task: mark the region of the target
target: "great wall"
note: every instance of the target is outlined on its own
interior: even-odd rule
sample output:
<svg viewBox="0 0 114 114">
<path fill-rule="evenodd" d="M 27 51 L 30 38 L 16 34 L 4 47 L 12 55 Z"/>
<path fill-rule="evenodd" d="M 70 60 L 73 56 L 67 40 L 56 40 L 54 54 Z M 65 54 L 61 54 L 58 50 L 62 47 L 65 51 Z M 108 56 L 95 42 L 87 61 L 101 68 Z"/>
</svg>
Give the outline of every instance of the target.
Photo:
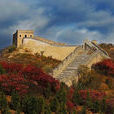
<svg viewBox="0 0 114 114">
<path fill-rule="evenodd" d="M 31 51 L 31 53 L 35 54 L 36 53 L 41 53 L 41 52 L 46 56 L 52 56 L 50 57 L 63 61 L 54 69 L 53 69 L 52 73 L 50 73 L 52 76 L 62 82 L 63 82 L 69 86 L 71 86 L 73 81 L 78 81 L 78 74 L 77 69 L 78 69 L 80 65 L 85 65 L 90 68 L 91 68 L 92 64 L 96 63 L 106 58 L 110 58 L 109 57 L 106 51 L 105 51 L 100 47 L 98 45 L 96 41 L 93 41 L 85 40 L 82 45 L 69 45 L 62 43 L 55 42 L 47 39 L 36 36 L 34 36 L 34 31 L 17 30 L 15 34 L 13 36 L 13 44 L 17 46 L 17 48 L 22 47 L 23 49 L 27 49 Z"/>
</svg>

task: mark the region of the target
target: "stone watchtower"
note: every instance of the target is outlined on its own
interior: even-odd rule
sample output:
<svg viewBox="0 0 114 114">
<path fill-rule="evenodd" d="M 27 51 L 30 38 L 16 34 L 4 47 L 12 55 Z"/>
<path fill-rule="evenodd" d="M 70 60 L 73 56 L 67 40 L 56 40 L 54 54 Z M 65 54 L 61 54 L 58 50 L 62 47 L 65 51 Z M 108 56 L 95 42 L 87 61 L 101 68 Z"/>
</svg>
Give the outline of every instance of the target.
<svg viewBox="0 0 114 114">
<path fill-rule="evenodd" d="M 34 36 L 34 31 L 32 30 L 17 30 L 13 35 L 13 45 L 17 46 L 15 47 L 20 47 L 22 45 L 24 37 L 25 38 L 33 38 Z"/>
</svg>

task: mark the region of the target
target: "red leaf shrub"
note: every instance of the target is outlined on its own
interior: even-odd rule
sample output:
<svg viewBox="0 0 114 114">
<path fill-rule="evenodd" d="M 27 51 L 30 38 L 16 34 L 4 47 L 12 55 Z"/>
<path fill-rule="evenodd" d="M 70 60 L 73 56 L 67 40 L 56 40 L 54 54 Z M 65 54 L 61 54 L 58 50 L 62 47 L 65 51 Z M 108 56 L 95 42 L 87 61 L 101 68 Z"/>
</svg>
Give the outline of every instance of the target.
<svg viewBox="0 0 114 114">
<path fill-rule="evenodd" d="M 59 85 L 60 85 L 58 81 L 56 80 L 51 76 L 45 73 L 40 69 L 34 66 L 30 65 L 29 65 L 25 67 L 24 67 L 21 73 L 23 75 L 27 78 L 25 79 L 32 80 L 38 82 L 39 85 L 46 88 L 48 84 L 49 82 L 51 86 L 51 87 L 56 89 L 57 91 L 59 89 Z"/>
<path fill-rule="evenodd" d="M 72 87 L 68 90 L 67 97 L 67 98 L 71 100 L 73 96 L 74 92 L 74 89 Z"/>
<path fill-rule="evenodd" d="M 73 111 L 73 110 L 75 107 L 73 103 L 69 100 L 68 100 L 66 104 L 67 106 L 67 108 L 70 112 Z"/>
<path fill-rule="evenodd" d="M 28 65 L 24 67 L 21 71 L 21 73 L 25 76 L 27 76 L 27 78 L 31 78 L 33 76 L 37 76 L 41 75 L 42 71 L 42 70 L 36 67 L 31 65 Z"/>
<path fill-rule="evenodd" d="M 27 91 L 29 87 L 27 84 L 27 80 L 25 80 L 23 76 L 19 75 L 12 74 L 10 75 L 0 75 L 0 83 L 2 90 L 4 90 L 6 92 L 11 94 L 12 91 L 16 91 L 20 93 L 18 94 L 23 94 L 27 93 Z"/>
<path fill-rule="evenodd" d="M 107 98 L 106 103 L 108 107 L 109 108 L 107 108 L 109 112 L 112 110 L 114 110 L 114 98 L 110 98 L 112 99 L 108 99 Z"/>
<path fill-rule="evenodd" d="M 58 90 L 59 88 L 59 84 L 60 86 L 59 82 L 52 77 L 42 72 L 41 71 L 41 75 L 37 76 L 35 76 L 31 77 L 32 80 L 37 81 L 39 85 L 46 88 L 48 85 L 49 82 L 51 86 L 54 90 Z"/>
<path fill-rule="evenodd" d="M 53 90 L 57 91 L 60 87 L 60 85 L 58 81 L 53 78 L 53 77 L 49 75 L 44 73 L 41 69 L 31 65 L 28 65 L 24 67 L 22 64 L 10 63 L 4 62 L 0 62 L 0 63 L 6 71 L 8 74 L 12 74 L 10 76 L 8 75 L 2 75 L 0 78 L 0 83 L 2 87 L 3 87 L 5 91 L 9 91 L 9 92 L 13 90 L 11 89 L 14 89 L 20 92 L 21 93 L 25 93 L 26 89 L 31 85 L 29 84 L 32 84 L 36 86 L 41 86 L 42 88 L 46 88 L 48 84 L 48 82 L 51 86 L 52 90 Z M 25 84 L 27 81 L 27 85 Z M 7 84 L 5 83 L 8 82 Z M 23 91 L 22 89 L 23 87 Z"/>
<path fill-rule="evenodd" d="M 0 63 L 2 66 L 6 71 L 6 72 L 10 73 L 15 72 L 19 72 L 23 69 L 23 65 L 14 63 L 10 63 L 3 61 L 4 62 L 0 62 Z"/>
<path fill-rule="evenodd" d="M 99 62 L 94 65 L 93 66 L 94 69 L 98 71 L 100 71 L 100 73 L 103 73 L 105 75 L 110 75 L 114 76 L 114 61 L 110 59 L 107 59 L 101 62 Z"/>
<path fill-rule="evenodd" d="M 92 101 L 101 100 L 106 96 L 104 92 L 100 92 L 96 90 L 80 90 L 79 93 L 81 97 L 85 102 L 88 96 L 88 92 L 89 93 L 89 97 L 90 97 Z"/>
</svg>

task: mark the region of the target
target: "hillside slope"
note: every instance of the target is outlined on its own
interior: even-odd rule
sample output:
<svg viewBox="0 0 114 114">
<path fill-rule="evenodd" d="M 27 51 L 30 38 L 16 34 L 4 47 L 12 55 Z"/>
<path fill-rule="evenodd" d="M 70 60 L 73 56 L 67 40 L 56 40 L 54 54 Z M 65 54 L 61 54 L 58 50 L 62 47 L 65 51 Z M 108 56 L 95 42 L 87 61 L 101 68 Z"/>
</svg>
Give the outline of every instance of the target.
<svg viewBox="0 0 114 114">
<path fill-rule="evenodd" d="M 114 60 L 114 44 L 109 44 L 104 43 L 100 44 L 100 47 L 107 51 L 110 57 Z"/>
<path fill-rule="evenodd" d="M 35 55 L 31 55 L 28 50 L 22 52 L 22 49 L 21 51 L 17 50 L 13 51 L 6 49 L 2 54 L 1 58 L 0 59 L 0 104 L 1 108 L 0 109 L 2 113 L 7 112 L 7 113 L 12 111 L 13 112 L 19 113 L 20 112 L 26 114 L 42 114 L 40 113 L 49 114 L 69 114 L 67 113 L 76 114 L 92 114 L 96 113 L 101 114 L 101 113 L 106 114 L 113 114 L 114 110 L 114 63 L 111 59 L 105 60 L 96 64 L 92 66 L 92 70 L 83 65 L 78 68 L 78 73 L 80 74 L 78 83 L 73 82 L 73 86 L 69 87 L 63 83 L 62 83 L 55 79 L 51 76 L 46 73 L 50 69 L 46 70 L 45 67 L 46 65 L 47 69 L 50 65 L 51 69 L 57 66 L 61 61 L 56 60 L 51 58 L 52 57 L 46 57 L 42 55 L 37 54 Z"/>
</svg>

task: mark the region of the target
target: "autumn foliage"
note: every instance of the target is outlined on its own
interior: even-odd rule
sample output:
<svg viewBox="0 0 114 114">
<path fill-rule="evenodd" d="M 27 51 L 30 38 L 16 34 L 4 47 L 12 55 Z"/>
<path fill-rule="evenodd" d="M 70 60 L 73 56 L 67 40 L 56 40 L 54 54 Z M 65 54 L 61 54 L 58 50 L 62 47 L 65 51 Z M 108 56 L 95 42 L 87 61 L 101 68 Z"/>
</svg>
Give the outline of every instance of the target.
<svg viewBox="0 0 114 114">
<path fill-rule="evenodd" d="M 97 100 L 101 101 L 105 96 L 106 96 L 104 92 L 100 92 L 96 90 L 80 90 L 79 93 L 80 96 L 83 101 L 86 101 L 88 96 L 89 94 L 89 96 L 93 102 Z"/>
<path fill-rule="evenodd" d="M 105 75 L 107 75 L 114 76 L 114 61 L 110 59 L 105 59 L 107 60 L 103 60 L 102 62 L 99 62 L 94 65 L 93 66 L 94 69 L 99 72 Z"/>
<path fill-rule="evenodd" d="M 51 76 L 45 73 L 39 68 L 36 67 L 32 65 L 25 65 L 14 63 L 3 62 L 5 61 L 1 62 L 0 63 L 0 64 L 5 71 L 4 73 L 0 74 L 0 91 L 2 91 L 7 95 L 11 95 L 12 92 L 15 92 L 19 94 L 23 99 L 25 96 L 25 100 L 21 101 L 19 101 L 20 103 L 19 105 L 24 102 L 24 106 L 27 105 L 26 107 L 28 108 L 28 104 L 31 103 L 29 104 L 33 103 L 33 105 L 29 105 L 36 107 L 37 102 L 34 104 L 36 100 L 33 93 L 34 89 L 33 88 L 37 89 L 38 96 L 39 94 L 44 97 L 42 99 L 42 103 L 39 99 L 39 105 L 41 102 L 44 106 L 44 101 L 48 101 L 50 105 L 49 106 L 47 105 L 48 109 L 49 107 L 48 111 L 50 112 L 50 107 L 55 107 L 57 113 L 59 113 L 62 111 L 63 113 L 67 111 L 68 113 L 75 111 L 76 107 L 79 105 L 87 105 L 87 109 L 88 107 L 91 111 L 96 112 L 99 108 L 100 107 L 105 107 L 105 105 L 102 105 L 102 103 L 106 95 L 104 92 L 101 92 L 97 90 L 77 88 L 75 86 L 69 87 L 68 87 L 64 84 L 60 83 L 59 81 L 55 79 Z M 103 62 L 99 62 L 93 66 L 97 71 L 98 69 L 103 71 L 109 75 L 113 75 L 114 71 L 114 62 L 110 60 L 104 60 Z M 110 112 L 114 107 L 114 99 L 106 99 L 106 107 L 107 106 L 105 111 L 110 113 Z M 26 98 L 27 93 L 30 93 L 28 92 L 32 92 L 32 97 L 28 96 L 28 98 Z M 38 93 L 39 91 L 43 91 L 42 93 Z M 25 108 L 24 107 L 22 111 L 24 111 Z M 99 110 L 103 111 L 102 108 Z M 52 108 L 51 110 L 53 112 L 54 112 Z M 108 69 L 107 70 L 107 71 L 104 70 Z M 54 100 L 51 99 L 53 99 L 54 96 Z"/>
<path fill-rule="evenodd" d="M 5 91 L 7 93 L 11 93 L 12 91 L 16 91 L 20 93 L 21 94 L 26 94 L 27 93 L 27 89 L 30 87 L 27 85 L 27 81 L 26 78 L 25 80 L 23 76 L 19 75 L 11 74 L 10 76 L 8 75 L 1 75 L 0 78 L 0 83 L 1 89 Z"/>
<path fill-rule="evenodd" d="M 68 100 L 66 104 L 67 104 L 67 109 L 70 111 L 72 111 L 75 107 L 73 103 L 69 100 Z"/>
<path fill-rule="evenodd" d="M 24 94 L 28 92 L 28 88 L 29 89 L 31 84 L 37 86 L 41 86 L 39 87 L 46 88 L 49 82 L 49 85 L 50 83 L 52 89 L 54 90 L 59 89 L 59 82 L 53 78 L 53 77 L 49 75 L 44 73 L 41 69 L 31 65 L 23 66 L 22 64 L 10 63 L 4 62 L 2 62 L 0 63 L 5 70 L 6 72 L 6 74 L 0 76 L 0 81 L 1 89 L 3 88 L 4 91 L 8 93 L 11 93 L 12 91 L 16 91 L 20 93 L 20 94 Z"/>
</svg>

